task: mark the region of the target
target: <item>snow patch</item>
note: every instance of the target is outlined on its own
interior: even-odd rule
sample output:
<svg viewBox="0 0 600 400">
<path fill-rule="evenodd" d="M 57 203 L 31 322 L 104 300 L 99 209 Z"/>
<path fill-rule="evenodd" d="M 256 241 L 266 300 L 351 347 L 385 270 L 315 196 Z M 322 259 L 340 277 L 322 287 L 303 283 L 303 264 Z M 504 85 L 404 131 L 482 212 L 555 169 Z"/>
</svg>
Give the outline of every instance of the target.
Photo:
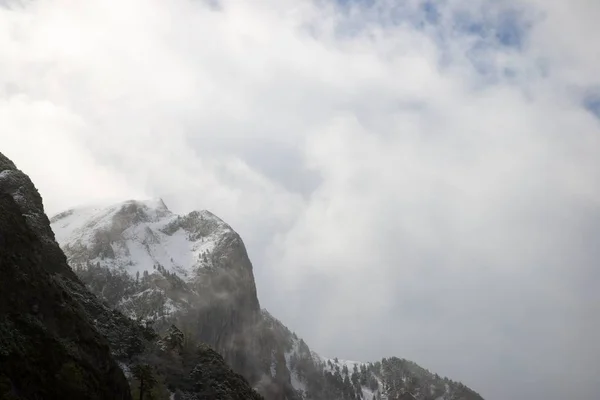
<svg viewBox="0 0 600 400">
<path fill-rule="evenodd" d="M 155 266 L 159 266 L 185 280 L 191 279 L 199 269 L 213 267 L 212 254 L 225 235 L 234 232 L 228 225 L 208 211 L 196 211 L 182 217 L 172 213 L 160 199 L 143 201 L 128 201 L 114 205 L 104 205 L 73 209 L 53 217 L 50 223 L 57 241 L 63 249 L 73 267 L 85 268 L 85 265 L 78 265 L 77 259 L 86 259 L 95 265 L 125 271 L 133 277 L 146 271 L 151 272 Z M 95 256 L 102 245 L 111 255 L 102 254 Z M 85 257 L 78 257 L 79 253 L 89 255 Z"/>
<path fill-rule="evenodd" d="M 274 378 L 276 375 L 276 363 L 275 350 L 273 350 L 271 356 L 271 364 L 270 368 L 271 376 L 272 377 Z"/>
<path fill-rule="evenodd" d="M 296 372 L 294 371 L 292 372 L 291 373 L 291 381 L 292 387 L 296 390 L 298 390 L 304 392 L 306 391 L 306 384 L 301 380 L 299 378 Z"/>
</svg>

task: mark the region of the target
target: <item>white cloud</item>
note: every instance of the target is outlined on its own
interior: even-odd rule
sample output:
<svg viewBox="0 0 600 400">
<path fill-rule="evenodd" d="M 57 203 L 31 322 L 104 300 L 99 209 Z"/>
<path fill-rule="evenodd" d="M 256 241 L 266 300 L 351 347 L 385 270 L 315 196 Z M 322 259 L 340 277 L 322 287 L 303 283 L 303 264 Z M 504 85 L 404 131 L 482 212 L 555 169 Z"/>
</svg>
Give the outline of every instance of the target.
<svg viewBox="0 0 600 400">
<path fill-rule="evenodd" d="M 202 1 L 47 1 L 0 9 L 0 142 L 3 152 L 29 174 L 40 189 L 50 213 L 90 200 L 161 195 L 176 212 L 208 207 L 242 233 L 254 262 L 261 301 L 320 351 L 341 357 L 370 359 L 394 354 L 412 359 L 437 372 L 461 379 L 492 400 L 505 398 L 584 399 L 597 396 L 593 365 L 598 351 L 590 332 L 598 328 L 596 289 L 588 283 L 598 278 L 594 238 L 599 232 L 600 124 L 581 104 L 582 92 L 598 83 L 599 60 L 593 50 L 598 8 L 594 2 L 523 2 L 475 3 L 453 0 L 440 9 L 438 24 L 420 27 L 422 2 L 412 1 L 402 8 L 383 0 L 374 8 L 355 7 L 345 14 L 331 4 L 290 1 L 222 1 L 218 7 Z M 504 9 L 516 7 L 532 25 L 519 48 L 502 46 L 494 32 L 502 32 Z M 457 10 L 470 12 L 470 19 L 485 21 L 484 39 L 457 25 Z"/>
</svg>

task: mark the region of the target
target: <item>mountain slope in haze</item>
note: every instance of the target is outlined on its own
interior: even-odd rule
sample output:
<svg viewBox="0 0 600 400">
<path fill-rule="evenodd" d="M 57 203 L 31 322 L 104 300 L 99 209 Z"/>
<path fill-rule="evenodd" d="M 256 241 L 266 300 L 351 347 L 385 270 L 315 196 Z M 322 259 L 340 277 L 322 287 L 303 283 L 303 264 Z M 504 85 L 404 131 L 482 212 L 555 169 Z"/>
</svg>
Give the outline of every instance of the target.
<svg viewBox="0 0 600 400">
<path fill-rule="evenodd" d="M 273 399 L 293 399 L 295 395 L 289 376 L 283 371 L 275 377 L 269 373 L 272 355 L 284 360 L 283 352 L 264 324 L 257 296 L 252 267 L 242 240 L 237 233 L 221 220 L 207 211 L 196 211 L 183 216 L 175 215 L 160 200 L 140 201 L 133 200 L 109 206 L 72 209 L 52 218 L 52 226 L 71 266 L 92 291 L 108 305 L 145 324 L 151 325 L 161 334 L 172 325 L 176 325 L 189 340 L 204 342 L 215 348 L 232 367 Z"/>
<path fill-rule="evenodd" d="M 463 385 L 438 376 L 409 361 L 393 357 L 373 363 L 356 363 L 327 359 L 311 351 L 305 342 L 259 306 L 251 264 L 241 238 L 231 227 L 208 211 L 198 211 L 182 216 L 172 213 L 161 200 L 131 201 L 110 205 L 72 209 L 52 218 L 52 227 L 72 267 L 93 293 L 109 305 L 163 333 L 171 326 L 179 327 L 184 337 L 205 342 L 213 347 L 268 400 L 406 399 L 427 400 L 481 400 L 480 396 Z"/>
<path fill-rule="evenodd" d="M 144 393 L 156 400 L 176 399 L 185 400 L 216 399 L 225 400 L 262 399 L 241 375 L 234 373 L 217 353 L 207 346 L 188 339 L 184 349 L 182 341 L 168 340 L 183 335 L 173 335 L 160 338 L 152 330 L 140 326 L 120 313 L 105 306 L 89 291 L 69 267 L 65 256 L 57 244 L 39 194 L 30 179 L 7 158 L 0 153 L 0 287 L 0 399 L 14 400 L 39 399 L 50 400 L 57 399 L 130 400 L 133 392 L 138 399 L 141 381 L 145 382 Z"/>
<path fill-rule="evenodd" d="M 267 312 L 263 310 L 263 316 L 269 323 L 271 328 L 285 348 L 285 364 L 290 373 L 291 381 L 300 398 L 318 400 L 344 399 L 355 400 L 363 399 L 368 400 L 482 400 L 481 396 L 461 383 L 434 374 L 413 362 L 395 357 L 385 358 L 379 361 L 368 363 L 325 358 L 310 350 L 306 343 Z M 273 370 L 275 374 L 279 366 L 274 359 Z"/>
</svg>

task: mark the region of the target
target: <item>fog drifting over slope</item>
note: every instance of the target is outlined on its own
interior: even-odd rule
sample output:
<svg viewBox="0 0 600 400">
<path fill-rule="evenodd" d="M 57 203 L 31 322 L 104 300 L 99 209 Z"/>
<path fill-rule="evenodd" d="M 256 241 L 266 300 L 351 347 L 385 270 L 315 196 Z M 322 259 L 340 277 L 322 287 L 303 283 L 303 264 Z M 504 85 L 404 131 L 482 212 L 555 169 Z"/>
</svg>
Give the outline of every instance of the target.
<svg viewBox="0 0 600 400">
<path fill-rule="evenodd" d="M 480 1 L 450 0 L 439 3 L 412 0 L 399 7 L 393 1 L 317 2 L 282 0 L 240 1 L 49 1 L 7 2 L 0 9 L 0 143 L 3 151 L 36 181 L 50 214 L 88 202 L 162 196 L 175 213 L 207 208 L 233 226 L 243 237 L 253 261 L 261 303 L 323 355 L 365 360 L 395 355 L 411 359 L 434 371 L 463 381 L 489 399 L 588 399 L 598 397 L 597 365 L 600 349 L 593 334 L 600 326 L 597 294 L 600 222 L 600 61 L 596 43 L 600 5 L 592 1 Z"/>
</svg>

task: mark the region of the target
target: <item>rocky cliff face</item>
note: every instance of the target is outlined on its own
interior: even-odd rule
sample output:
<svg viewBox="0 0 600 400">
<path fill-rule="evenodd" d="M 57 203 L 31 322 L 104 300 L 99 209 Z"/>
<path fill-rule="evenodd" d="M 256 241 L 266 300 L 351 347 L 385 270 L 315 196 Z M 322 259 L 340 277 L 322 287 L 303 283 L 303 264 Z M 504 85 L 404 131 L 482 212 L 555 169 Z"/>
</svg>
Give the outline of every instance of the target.
<svg viewBox="0 0 600 400">
<path fill-rule="evenodd" d="M 27 176 L 17 169 L 12 162 L 0 153 L 0 269 L 2 276 L 0 280 L 0 381 L 0 398 L 27 399 L 130 399 L 129 387 L 122 372 L 111 355 L 108 342 L 96 329 L 72 288 L 85 291 L 79 280 L 67 265 L 65 257 L 56 243 L 47 218 L 44 214 L 41 197 Z"/>
<path fill-rule="evenodd" d="M 262 399 L 242 376 L 232 371 L 215 351 L 180 332 L 176 341 L 182 346 L 176 350 L 164 344 L 174 342 L 160 337 L 151 329 L 141 326 L 118 311 L 108 307 L 89 291 L 69 267 L 65 256 L 59 247 L 43 209 L 42 199 L 31 181 L 5 155 L 0 154 L 0 305 L 0 399 L 99 399 L 129 400 L 141 390 L 159 400 L 176 399 L 194 400 L 205 399 L 235 400 L 240 399 Z M 95 243 L 94 253 L 104 259 L 112 250 L 105 246 L 119 231 L 119 226 L 113 226 L 115 230 L 102 232 Z M 230 280 L 216 275 L 211 282 L 216 287 L 215 296 L 222 292 L 221 284 L 231 284 Z M 123 218 L 141 218 L 134 207 L 125 210 Z M 214 262 L 227 271 L 228 259 L 223 255 Z M 146 381 L 145 389 L 137 388 L 140 381 Z"/>
</svg>

